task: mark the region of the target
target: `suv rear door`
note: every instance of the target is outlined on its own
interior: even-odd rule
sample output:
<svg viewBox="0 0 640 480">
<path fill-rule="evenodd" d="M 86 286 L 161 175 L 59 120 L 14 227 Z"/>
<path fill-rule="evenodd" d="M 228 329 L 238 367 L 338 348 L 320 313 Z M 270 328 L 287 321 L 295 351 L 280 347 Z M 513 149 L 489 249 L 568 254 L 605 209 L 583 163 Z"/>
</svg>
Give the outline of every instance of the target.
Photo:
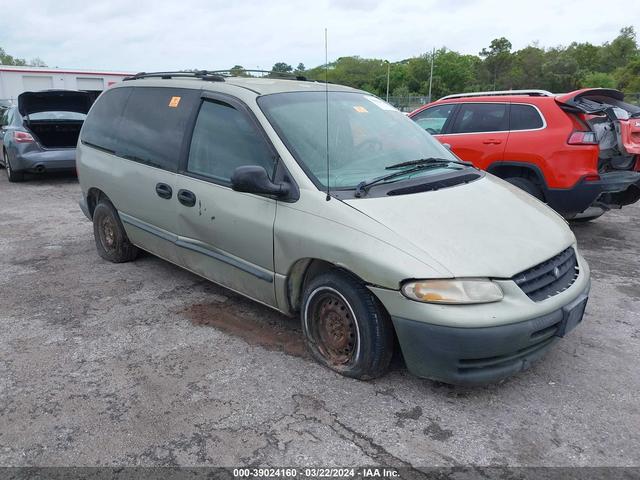
<svg viewBox="0 0 640 480">
<path fill-rule="evenodd" d="M 247 165 L 261 165 L 272 175 L 275 170 L 277 156 L 251 113 L 242 103 L 227 95 L 204 92 L 191 138 L 188 153 L 177 177 L 177 222 L 181 262 L 185 267 L 214 281 L 269 305 L 275 306 L 273 251 L 273 227 L 276 211 L 276 199 L 251 194 L 237 192 L 231 189 L 231 176 L 236 167 Z"/>
<path fill-rule="evenodd" d="M 448 122 L 445 131 L 437 137 L 441 142 L 450 144 L 454 153 L 463 160 L 472 162 L 477 167 L 485 169 L 494 162 L 502 161 L 509 133 L 509 104 L 504 102 L 466 102 L 459 103 L 452 121 Z"/>
</svg>

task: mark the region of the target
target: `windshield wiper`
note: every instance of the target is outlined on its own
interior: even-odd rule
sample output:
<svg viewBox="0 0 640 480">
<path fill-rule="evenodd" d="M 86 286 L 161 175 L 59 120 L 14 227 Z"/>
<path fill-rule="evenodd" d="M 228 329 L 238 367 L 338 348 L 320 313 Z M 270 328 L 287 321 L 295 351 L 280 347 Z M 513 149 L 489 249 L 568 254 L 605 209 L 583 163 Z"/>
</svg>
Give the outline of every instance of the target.
<svg viewBox="0 0 640 480">
<path fill-rule="evenodd" d="M 417 171 L 441 167 L 443 163 L 439 162 L 434 163 L 416 164 L 412 167 L 404 170 L 391 173 L 375 178 L 369 181 L 361 181 L 356 187 L 354 195 L 358 198 L 362 196 L 362 194 L 367 192 L 368 188 L 376 184 Z"/>
<path fill-rule="evenodd" d="M 389 170 L 411 166 L 426 165 L 445 165 L 450 163 L 457 164 L 465 166 L 473 166 L 470 162 L 466 162 L 453 159 L 449 159 L 433 157 L 425 158 L 402 162 L 385 167 L 385 169 Z"/>
</svg>

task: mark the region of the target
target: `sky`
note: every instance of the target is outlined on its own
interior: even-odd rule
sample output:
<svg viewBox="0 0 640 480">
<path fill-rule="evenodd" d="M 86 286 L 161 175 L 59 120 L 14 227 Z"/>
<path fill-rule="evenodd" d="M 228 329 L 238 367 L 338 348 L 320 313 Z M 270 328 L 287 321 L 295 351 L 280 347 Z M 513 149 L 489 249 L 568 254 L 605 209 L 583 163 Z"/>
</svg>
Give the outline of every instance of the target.
<svg viewBox="0 0 640 480">
<path fill-rule="evenodd" d="M 19 5 L 13 0 L 0 0 L 0 47 L 13 56 L 29 59 L 40 57 L 50 67 L 100 69 L 129 72 L 188 69 L 226 69 L 238 64 L 250 69 L 270 69 L 275 62 L 283 61 L 294 66 L 301 62 L 310 67 L 324 64 L 324 28 L 328 29 L 329 62 L 342 56 L 356 55 L 397 61 L 424 53 L 434 48 L 444 47 L 464 53 L 476 54 L 494 38 L 506 36 L 517 50 L 535 42 L 544 47 L 567 45 L 573 41 L 597 43 L 613 40 L 622 26 L 640 26 L 640 10 L 627 0 L 582 0 L 578 2 L 550 0 L 523 1 L 483 0 L 315 0 L 311 1 L 281 0 L 262 1 L 256 0 L 28 0 Z"/>
</svg>

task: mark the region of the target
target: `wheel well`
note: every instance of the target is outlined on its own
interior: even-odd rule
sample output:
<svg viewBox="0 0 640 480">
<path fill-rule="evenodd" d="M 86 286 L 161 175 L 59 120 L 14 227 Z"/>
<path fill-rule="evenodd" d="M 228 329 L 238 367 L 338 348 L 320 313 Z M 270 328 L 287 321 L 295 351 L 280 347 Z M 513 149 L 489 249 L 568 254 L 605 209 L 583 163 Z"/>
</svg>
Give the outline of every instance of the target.
<svg viewBox="0 0 640 480">
<path fill-rule="evenodd" d="M 324 260 L 311 258 L 297 260 L 291 268 L 287 277 L 287 298 L 291 312 L 298 312 L 300 308 L 305 284 L 310 280 L 321 274 L 331 270 L 338 270 L 353 277 L 363 284 L 368 283 L 352 272 L 344 268 Z"/>
<path fill-rule="evenodd" d="M 96 188 L 90 188 L 87 194 L 87 206 L 90 214 L 92 218 L 93 216 L 94 210 L 101 199 L 104 198 L 108 199 L 108 197 L 100 190 Z"/>
<path fill-rule="evenodd" d="M 507 164 L 503 165 L 499 164 L 495 164 L 490 166 L 487 170 L 490 173 L 503 179 L 513 177 L 518 177 L 527 179 L 544 189 L 546 186 L 544 179 L 540 173 L 535 169 L 528 166 Z"/>
</svg>

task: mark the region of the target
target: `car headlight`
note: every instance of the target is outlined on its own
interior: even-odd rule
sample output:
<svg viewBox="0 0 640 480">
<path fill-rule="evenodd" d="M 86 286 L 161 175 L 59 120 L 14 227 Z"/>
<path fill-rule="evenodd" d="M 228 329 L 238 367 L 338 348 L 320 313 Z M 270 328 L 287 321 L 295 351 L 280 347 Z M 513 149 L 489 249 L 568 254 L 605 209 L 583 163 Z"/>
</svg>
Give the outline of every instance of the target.
<svg viewBox="0 0 640 480">
<path fill-rule="evenodd" d="M 476 278 L 471 279 L 447 279 L 410 281 L 403 284 L 401 290 L 404 296 L 412 300 L 429 303 L 444 304 L 470 304 L 487 303 L 499 301 L 503 298 L 503 293 L 499 285 L 488 279 Z"/>
</svg>

